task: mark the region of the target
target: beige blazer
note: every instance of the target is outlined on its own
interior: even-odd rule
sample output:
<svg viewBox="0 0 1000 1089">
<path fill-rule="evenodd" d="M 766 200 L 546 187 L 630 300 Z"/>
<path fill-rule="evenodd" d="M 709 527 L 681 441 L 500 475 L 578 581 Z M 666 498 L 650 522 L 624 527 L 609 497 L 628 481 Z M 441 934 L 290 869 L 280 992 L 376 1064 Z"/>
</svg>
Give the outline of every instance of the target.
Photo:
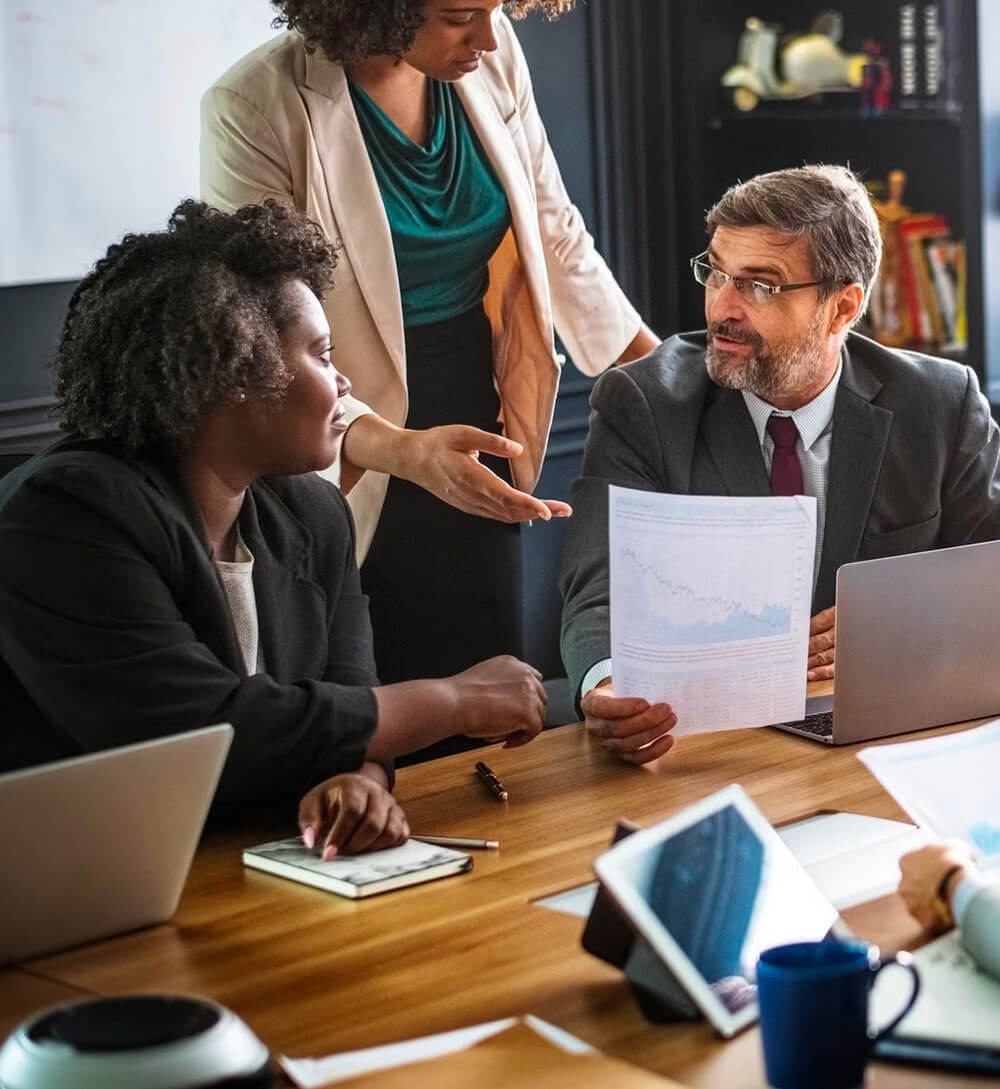
<svg viewBox="0 0 1000 1089">
<path fill-rule="evenodd" d="M 401 299 L 389 224 L 341 66 L 319 53 L 307 54 L 298 32 L 285 32 L 242 59 L 205 93 L 202 101 L 201 188 L 204 200 L 228 211 L 270 197 L 290 200 L 320 225 L 328 238 L 341 244 L 334 285 L 325 302 L 338 368 L 350 378 L 355 393 L 347 408 L 352 419 L 371 409 L 401 427 L 407 416 L 406 365 Z M 507 193 L 513 226 L 490 262 L 489 289 L 484 304 L 493 329 L 495 379 L 504 433 L 524 445 L 524 452 L 511 466 L 516 487 L 533 491 L 543 462 L 562 360 L 555 354 L 553 329 L 557 330 L 576 364 L 587 374 L 597 374 L 618 358 L 641 327 L 641 320 L 615 281 L 566 192 L 533 97 L 526 61 L 507 18 L 498 19 L 499 48 L 455 85 L 461 101 Z M 359 561 L 368 552 L 388 483 L 384 474 L 366 473 L 348 497 L 357 523 Z M 339 481 L 339 466 L 330 472 Z"/>
</svg>

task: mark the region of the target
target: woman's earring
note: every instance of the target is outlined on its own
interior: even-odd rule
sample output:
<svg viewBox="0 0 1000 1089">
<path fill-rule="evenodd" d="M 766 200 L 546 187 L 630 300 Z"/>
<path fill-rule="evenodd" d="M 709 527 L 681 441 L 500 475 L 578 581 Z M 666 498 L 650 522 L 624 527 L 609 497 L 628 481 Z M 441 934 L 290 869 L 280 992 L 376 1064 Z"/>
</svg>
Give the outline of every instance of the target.
<svg viewBox="0 0 1000 1089">
<path fill-rule="evenodd" d="M 244 390 L 240 390 L 235 394 L 235 399 L 236 403 L 242 403 L 246 402 L 247 398 L 246 392 Z"/>
</svg>

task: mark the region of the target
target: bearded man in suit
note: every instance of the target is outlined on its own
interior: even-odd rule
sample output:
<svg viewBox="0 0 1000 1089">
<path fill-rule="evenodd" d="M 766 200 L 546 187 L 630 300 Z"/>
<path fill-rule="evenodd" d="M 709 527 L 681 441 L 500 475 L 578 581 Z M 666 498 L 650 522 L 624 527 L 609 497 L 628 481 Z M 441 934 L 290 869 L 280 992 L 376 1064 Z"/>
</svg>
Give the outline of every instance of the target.
<svg viewBox="0 0 1000 1089">
<path fill-rule="evenodd" d="M 835 591 L 837 570 L 843 563 L 1000 538 L 1000 435 L 972 368 L 914 352 L 886 348 L 852 331 L 867 305 L 882 254 L 878 222 L 860 178 L 842 166 L 806 166 L 757 176 L 728 190 L 707 215 L 709 248 L 690 262 L 696 279 L 705 289 L 706 330 L 673 336 L 643 360 L 604 374 L 592 392 L 590 429 L 581 477 L 573 487 L 573 518 L 564 552 L 562 650 L 567 672 L 589 729 L 608 751 L 636 764 L 655 759 L 670 749 L 676 717 L 668 704 L 615 696 L 609 650 L 608 484 L 677 494 L 750 496 L 806 494 L 817 498 L 817 545 L 807 679 L 831 679 L 835 666 Z"/>
</svg>

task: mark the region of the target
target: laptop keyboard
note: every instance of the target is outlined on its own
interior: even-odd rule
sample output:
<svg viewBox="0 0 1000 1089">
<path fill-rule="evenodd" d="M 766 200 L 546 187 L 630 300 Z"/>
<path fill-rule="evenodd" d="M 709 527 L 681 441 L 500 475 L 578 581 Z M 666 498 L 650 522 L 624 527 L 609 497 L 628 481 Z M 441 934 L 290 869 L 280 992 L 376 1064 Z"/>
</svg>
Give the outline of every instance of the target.
<svg viewBox="0 0 1000 1089">
<path fill-rule="evenodd" d="M 833 733 L 833 711 L 808 715 L 805 719 L 782 724 L 821 738 L 831 738 Z"/>
</svg>

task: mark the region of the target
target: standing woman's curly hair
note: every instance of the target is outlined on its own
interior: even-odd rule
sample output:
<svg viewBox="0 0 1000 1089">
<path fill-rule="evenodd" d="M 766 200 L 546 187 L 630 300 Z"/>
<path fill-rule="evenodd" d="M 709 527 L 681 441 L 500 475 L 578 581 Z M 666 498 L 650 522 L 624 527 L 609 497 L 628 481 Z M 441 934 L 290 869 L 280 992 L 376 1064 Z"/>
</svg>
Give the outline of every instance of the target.
<svg viewBox="0 0 1000 1089">
<path fill-rule="evenodd" d="M 300 32 L 308 49 L 322 51 L 332 62 L 353 63 L 374 55 L 400 56 L 410 48 L 424 19 L 425 0 L 271 0 L 280 13 L 274 20 L 274 27 L 285 25 Z M 575 0 L 508 0 L 503 7 L 515 19 L 534 11 L 541 11 L 552 19 L 572 9 Z"/>
<path fill-rule="evenodd" d="M 228 214 L 188 199 L 175 209 L 164 232 L 128 235 L 112 246 L 73 293 L 55 359 L 57 410 L 65 428 L 87 438 L 112 438 L 135 450 L 158 446 L 182 447 L 192 438 L 206 411 L 248 391 L 280 399 L 292 379 L 282 360 L 280 337 L 293 318 L 280 289 L 291 280 L 302 280 L 321 299 L 333 279 L 334 248 L 310 220 L 286 205 L 270 200 Z"/>
</svg>

